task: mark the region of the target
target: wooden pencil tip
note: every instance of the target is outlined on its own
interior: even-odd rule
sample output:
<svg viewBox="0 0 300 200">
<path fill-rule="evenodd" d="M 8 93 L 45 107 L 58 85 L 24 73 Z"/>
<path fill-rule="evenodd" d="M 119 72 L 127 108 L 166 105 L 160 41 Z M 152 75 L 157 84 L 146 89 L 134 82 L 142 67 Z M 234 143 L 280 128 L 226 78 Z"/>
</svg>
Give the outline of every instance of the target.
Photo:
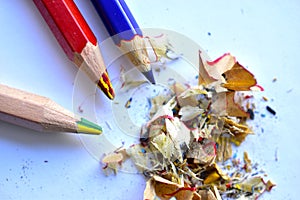
<svg viewBox="0 0 300 200">
<path fill-rule="evenodd" d="M 155 84 L 156 83 L 154 78 L 152 68 L 151 70 L 146 72 L 142 72 L 143 74 L 149 81 L 150 82 L 153 84 Z"/>
<path fill-rule="evenodd" d="M 109 78 L 107 71 L 105 71 L 100 78 L 97 84 L 98 84 L 98 86 L 105 94 L 109 99 L 113 100 L 115 96 L 114 90 Z"/>
<path fill-rule="evenodd" d="M 91 134 L 98 135 L 102 133 L 102 127 L 94 123 L 83 118 L 81 118 L 81 120 L 76 122 L 77 124 L 77 131 L 78 133 Z"/>
</svg>

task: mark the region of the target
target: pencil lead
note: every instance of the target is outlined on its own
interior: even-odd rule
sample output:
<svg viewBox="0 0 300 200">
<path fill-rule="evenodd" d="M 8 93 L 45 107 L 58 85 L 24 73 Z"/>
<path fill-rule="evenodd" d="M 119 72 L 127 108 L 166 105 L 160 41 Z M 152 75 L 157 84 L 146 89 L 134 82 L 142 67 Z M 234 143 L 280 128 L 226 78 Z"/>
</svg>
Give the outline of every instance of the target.
<svg viewBox="0 0 300 200">
<path fill-rule="evenodd" d="M 98 87 L 104 92 L 109 99 L 113 100 L 115 96 L 114 90 L 108 75 L 107 71 L 105 71 L 100 78 L 98 83 Z"/>
<path fill-rule="evenodd" d="M 102 127 L 84 118 L 81 118 L 80 121 L 75 122 L 77 123 L 77 132 L 80 133 L 91 134 L 100 135 L 102 132 Z"/>
<path fill-rule="evenodd" d="M 142 72 L 145 77 L 153 84 L 155 84 L 156 83 L 154 78 L 152 68 L 151 70 L 146 72 Z"/>
</svg>

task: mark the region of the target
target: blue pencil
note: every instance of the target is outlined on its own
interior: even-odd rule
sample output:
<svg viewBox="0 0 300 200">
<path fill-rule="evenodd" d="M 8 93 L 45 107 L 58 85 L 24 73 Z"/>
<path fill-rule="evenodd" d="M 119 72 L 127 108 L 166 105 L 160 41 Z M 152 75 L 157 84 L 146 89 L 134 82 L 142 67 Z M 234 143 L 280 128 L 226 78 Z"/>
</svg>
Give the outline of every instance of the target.
<svg viewBox="0 0 300 200">
<path fill-rule="evenodd" d="M 122 51 L 128 56 L 131 61 L 144 75 L 151 83 L 155 83 L 146 47 L 142 32 L 124 0 L 91 0 L 106 28 L 112 38 L 117 46 L 119 46 Z"/>
</svg>

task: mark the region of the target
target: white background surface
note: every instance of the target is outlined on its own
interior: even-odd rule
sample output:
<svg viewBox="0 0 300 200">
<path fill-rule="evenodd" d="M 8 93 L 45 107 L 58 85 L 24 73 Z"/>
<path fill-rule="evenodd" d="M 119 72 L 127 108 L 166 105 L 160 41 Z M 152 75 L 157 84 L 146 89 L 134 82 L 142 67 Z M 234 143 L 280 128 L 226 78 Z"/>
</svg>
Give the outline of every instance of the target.
<svg viewBox="0 0 300 200">
<path fill-rule="evenodd" d="M 299 71 L 298 60 L 300 56 L 300 39 L 299 35 L 300 27 L 300 3 L 296 0 L 279 1 L 275 0 L 261 1 L 196 1 L 147 0 L 139 1 L 127 0 L 128 5 L 132 11 L 141 28 L 164 28 L 173 30 L 186 35 L 201 45 L 208 53 L 211 58 L 215 58 L 226 52 L 230 52 L 237 57 L 240 62 L 248 67 L 255 75 L 258 81 L 265 89 L 264 95 L 271 99 L 267 104 L 277 111 L 276 118 L 263 110 L 257 115 L 266 114 L 265 118 L 260 119 L 259 129 L 264 132 L 247 138 L 248 151 L 253 161 L 257 161 L 277 184 L 270 194 L 265 194 L 261 199 L 298 199 L 298 182 L 300 178 L 298 170 L 300 161 L 298 142 L 300 138 L 298 130 L 299 99 Z M 0 199 L 141 199 L 144 186 L 144 179 L 139 175 L 121 173 L 116 176 L 105 177 L 101 170 L 101 165 L 89 155 L 75 134 L 39 133 L 0 121 Z M 9 85 L 46 96 L 51 98 L 66 108 L 72 111 L 72 96 L 73 84 L 77 70 L 67 58 L 32 2 L 23 0 L 0 0 L 0 83 Z M 93 30 L 100 41 L 108 36 L 90 1 L 75 1 Z M 274 77 L 278 78 L 276 82 L 271 82 Z M 277 151 L 278 161 L 274 160 Z"/>
</svg>

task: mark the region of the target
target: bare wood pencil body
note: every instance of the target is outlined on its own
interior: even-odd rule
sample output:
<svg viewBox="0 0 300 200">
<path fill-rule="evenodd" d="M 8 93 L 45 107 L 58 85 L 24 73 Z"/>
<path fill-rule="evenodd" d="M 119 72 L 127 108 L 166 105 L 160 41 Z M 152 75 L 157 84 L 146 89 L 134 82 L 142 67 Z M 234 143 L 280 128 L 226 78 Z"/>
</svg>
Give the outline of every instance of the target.
<svg viewBox="0 0 300 200">
<path fill-rule="evenodd" d="M 72 112 L 67 110 L 50 99 L 45 97 L 23 91 L 0 84 L 0 119 L 7 122 L 18 125 L 38 131 L 65 132 L 82 132 L 94 134 L 100 134 L 102 130 L 100 127 L 93 123 L 83 119 L 77 119 Z"/>
</svg>

